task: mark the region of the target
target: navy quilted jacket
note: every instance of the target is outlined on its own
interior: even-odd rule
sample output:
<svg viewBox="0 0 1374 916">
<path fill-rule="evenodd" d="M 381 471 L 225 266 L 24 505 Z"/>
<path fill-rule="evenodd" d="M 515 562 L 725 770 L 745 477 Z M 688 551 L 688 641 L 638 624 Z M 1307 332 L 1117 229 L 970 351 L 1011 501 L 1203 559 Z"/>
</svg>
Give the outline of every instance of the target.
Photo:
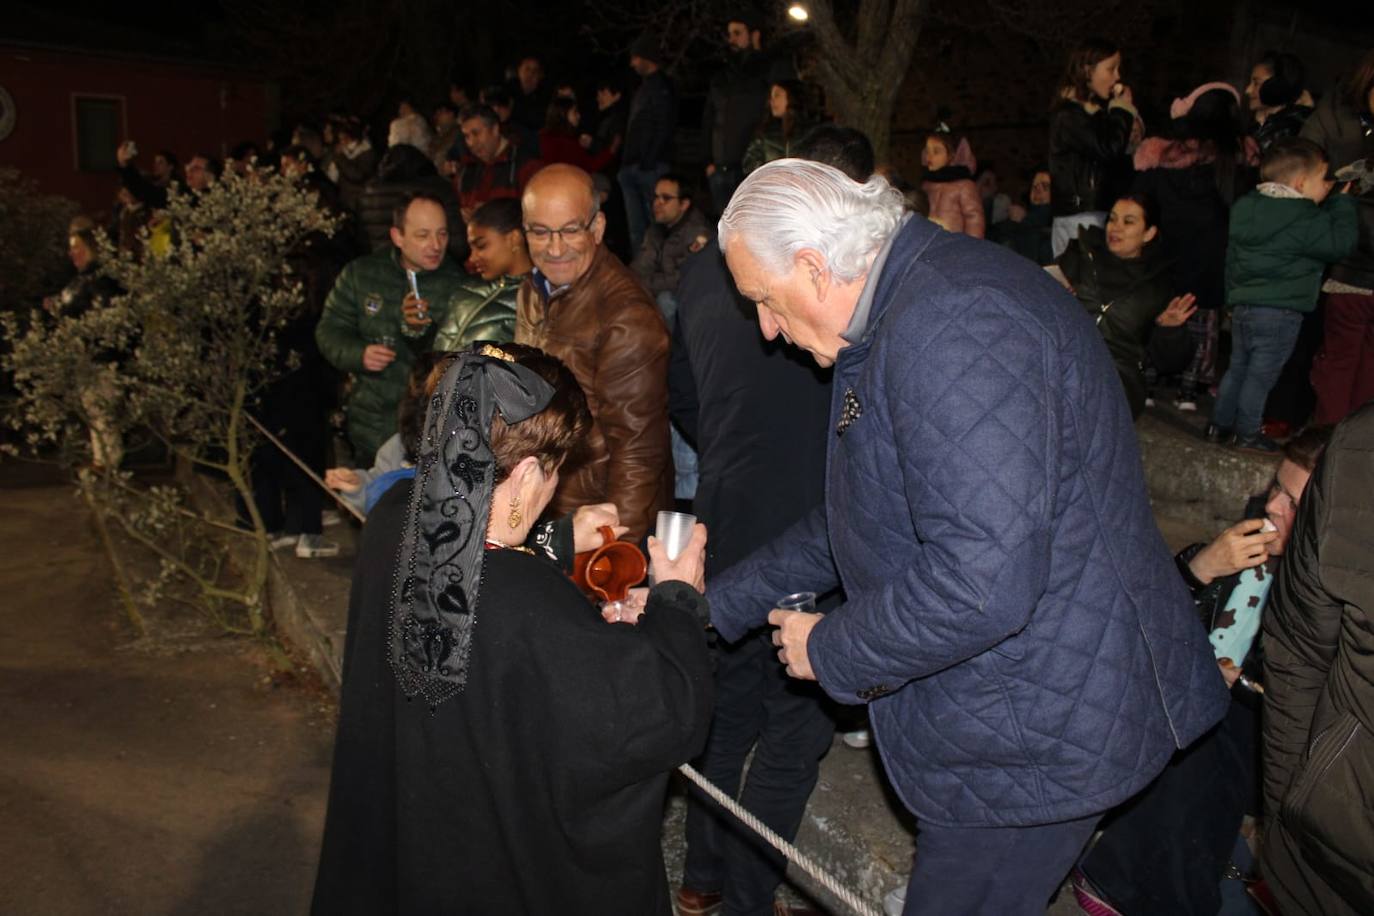
<svg viewBox="0 0 1374 916">
<path fill-rule="evenodd" d="M 822 688 L 841 702 L 869 701 L 872 726 L 890 778 L 909 809 L 930 823 L 964 826 L 1041 824 L 1103 812 L 1148 784 L 1177 748 L 1185 746 L 1220 719 L 1228 699 L 1204 631 L 1151 513 L 1132 421 L 1106 347 L 1079 305 L 1042 271 L 1001 247 L 943 231 L 917 216 L 900 231 L 881 274 L 864 340 L 841 351 L 835 369 L 831 421 L 845 431 L 830 436 L 826 505 L 709 584 L 714 626 L 730 641 L 763 623 L 776 598 L 802 589 L 822 591 L 842 581 L 850 599 L 813 629 L 808 652 Z"/>
</svg>

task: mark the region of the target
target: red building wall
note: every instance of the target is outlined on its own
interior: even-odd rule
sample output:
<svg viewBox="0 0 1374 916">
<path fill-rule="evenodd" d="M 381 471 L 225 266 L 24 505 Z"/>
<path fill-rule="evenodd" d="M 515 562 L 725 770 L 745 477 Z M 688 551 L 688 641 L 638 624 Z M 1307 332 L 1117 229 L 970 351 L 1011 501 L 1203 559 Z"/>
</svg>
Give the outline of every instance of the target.
<svg viewBox="0 0 1374 916">
<path fill-rule="evenodd" d="M 216 67 L 151 59 L 100 55 L 93 52 L 37 49 L 0 45 L 0 85 L 13 97 L 16 114 L 14 130 L 0 142 L 0 166 L 11 166 L 37 181 L 44 192 L 69 196 L 94 215 L 109 210 L 118 183 L 115 173 L 78 170 L 75 131 L 76 96 L 112 97 L 122 101 L 122 139 L 134 139 L 139 149 L 138 164 L 146 171 L 156 150 L 167 148 L 184 160 L 197 151 L 222 157 L 232 145 L 243 140 L 265 141 L 274 102 L 271 87 L 265 81 Z"/>
</svg>

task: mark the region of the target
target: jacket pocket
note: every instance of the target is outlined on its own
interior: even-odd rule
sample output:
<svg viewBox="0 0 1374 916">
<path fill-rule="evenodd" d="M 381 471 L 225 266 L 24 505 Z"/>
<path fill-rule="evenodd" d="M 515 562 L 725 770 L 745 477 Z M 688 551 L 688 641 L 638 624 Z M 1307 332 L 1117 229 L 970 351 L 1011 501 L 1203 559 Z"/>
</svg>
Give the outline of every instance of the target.
<svg viewBox="0 0 1374 916">
<path fill-rule="evenodd" d="M 1306 765 L 1283 804 L 1283 824 L 1302 849 L 1303 859 L 1348 900 L 1366 899 L 1369 889 L 1369 874 L 1374 871 L 1374 808 L 1366 784 L 1374 770 L 1374 737 L 1351 713 L 1346 713 L 1320 736 Z"/>
<path fill-rule="evenodd" d="M 1324 774 L 1354 737 L 1359 727 L 1358 721 L 1353 714 L 1347 712 L 1318 734 L 1309 748 L 1307 759 L 1284 799 L 1281 808 L 1282 817 L 1296 823 L 1293 819 L 1306 803 L 1316 786 L 1322 781 Z"/>
</svg>

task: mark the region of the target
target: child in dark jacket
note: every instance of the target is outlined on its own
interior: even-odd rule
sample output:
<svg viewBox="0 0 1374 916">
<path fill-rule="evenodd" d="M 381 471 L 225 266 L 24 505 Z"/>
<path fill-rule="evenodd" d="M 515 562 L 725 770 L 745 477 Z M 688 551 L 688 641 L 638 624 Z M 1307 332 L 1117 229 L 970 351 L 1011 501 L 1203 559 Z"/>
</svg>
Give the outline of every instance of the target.
<svg viewBox="0 0 1374 916">
<path fill-rule="evenodd" d="M 1354 202 L 1347 194 L 1330 194 L 1333 184 L 1327 177 L 1328 162 L 1321 148 L 1307 139 L 1289 138 L 1275 142 L 1266 152 L 1261 164 L 1261 185 L 1236 203 L 1231 214 L 1226 270 L 1227 301 L 1232 307 L 1232 361 L 1220 384 L 1207 436 L 1217 442 L 1234 434 L 1237 447 L 1274 454 L 1279 447 L 1260 432 L 1265 400 L 1294 346 L 1304 314 L 1314 310 L 1325 266 L 1346 256 L 1356 243 L 1357 223 Z"/>
</svg>

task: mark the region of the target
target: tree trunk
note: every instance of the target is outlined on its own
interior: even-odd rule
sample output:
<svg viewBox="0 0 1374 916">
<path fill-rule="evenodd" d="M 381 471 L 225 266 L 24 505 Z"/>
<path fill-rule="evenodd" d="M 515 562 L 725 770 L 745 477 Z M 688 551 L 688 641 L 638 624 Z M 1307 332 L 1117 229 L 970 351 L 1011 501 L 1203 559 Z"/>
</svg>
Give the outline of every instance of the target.
<svg viewBox="0 0 1374 916">
<path fill-rule="evenodd" d="M 807 5 L 819 52 L 815 64 L 815 78 L 826 90 L 832 110 L 840 124 L 862 130 L 872 142 L 877 162 L 885 162 L 888 157 L 894 109 L 900 89 L 910 66 L 920 29 L 923 0 L 860 0 L 853 41 L 841 31 L 835 21 L 831 0 L 810 0 Z"/>
</svg>

